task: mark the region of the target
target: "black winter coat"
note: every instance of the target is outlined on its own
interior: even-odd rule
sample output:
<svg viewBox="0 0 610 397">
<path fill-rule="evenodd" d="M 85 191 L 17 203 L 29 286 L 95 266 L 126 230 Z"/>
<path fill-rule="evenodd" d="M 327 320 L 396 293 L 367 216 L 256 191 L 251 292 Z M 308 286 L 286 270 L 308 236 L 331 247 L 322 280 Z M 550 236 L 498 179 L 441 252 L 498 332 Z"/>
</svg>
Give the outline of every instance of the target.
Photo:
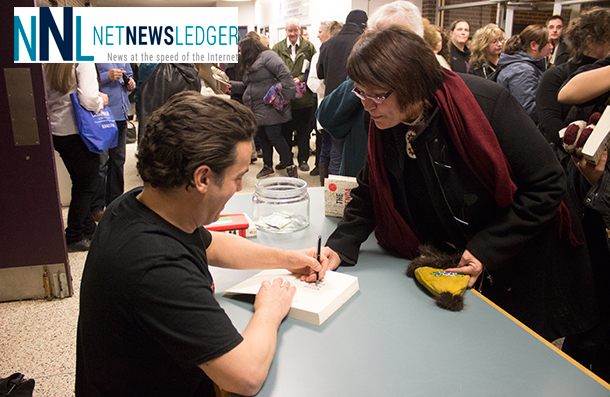
<svg viewBox="0 0 610 397">
<path fill-rule="evenodd" d="M 557 99 L 558 92 L 564 83 L 580 66 L 594 63 L 597 59 L 589 57 L 584 57 L 582 61 L 578 63 L 571 61 L 549 69 L 541 77 L 536 93 L 536 106 L 538 114 L 539 124 L 539 128 L 549 143 L 553 143 L 558 147 L 562 147 L 562 141 L 557 132 L 567 126 L 572 120 L 568 120 L 567 117 L 572 106 L 568 105 L 560 104 Z"/>
<path fill-rule="evenodd" d="M 418 185 L 404 178 L 405 161 L 415 161 L 405 156 L 404 127 L 400 125 L 385 131 L 383 142 L 385 168 L 389 177 L 395 207 L 422 241 L 446 246 L 443 241 L 451 243 L 459 250 L 467 249 L 487 267 L 483 277 L 482 292 L 498 305 L 516 317 L 548 340 L 582 332 L 593 327 L 597 321 L 597 306 L 586 246 L 574 247 L 559 238 L 555 222 L 555 214 L 566 191 L 566 177 L 552 150 L 517 101 L 501 86 L 477 77 L 461 74 L 462 78 L 470 89 L 497 136 L 500 145 L 509 163 L 518 189 L 511 205 L 502 209 L 464 162 L 448 134 L 440 109 L 435 107 L 429 112 L 426 125 L 412 141 L 420 172 Z M 352 198 L 338 227 L 326 244 L 338 253 L 346 263 L 356 263 L 360 245 L 382 220 L 376 219 L 368 182 L 368 163 L 358 176 L 359 186 L 352 191 Z M 574 234 L 583 241 L 583 236 L 578 216 L 572 212 Z M 421 209 L 436 215 L 432 221 L 434 229 L 419 214 Z M 426 236 L 419 235 L 417 230 L 438 231 L 441 241 L 433 233 Z M 408 203 L 407 197 L 428 198 L 417 203 Z"/>
<path fill-rule="evenodd" d="M 319 79 L 324 79 L 326 84 L 325 91 L 325 96 L 327 96 L 346 80 L 347 76 L 347 60 L 355 43 L 363 32 L 361 28 L 355 24 L 347 23 L 336 36 L 332 37 L 322 44 L 320 50 L 320 54 L 317 66 L 317 74 Z"/>
<path fill-rule="evenodd" d="M 141 115 L 139 122 L 145 127 L 147 120 L 152 114 L 156 110 L 163 106 L 168 99 L 175 94 L 180 92 L 189 90 L 199 92 L 201 91 L 201 81 L 197 70 L 193 63 L 160 63 L 153 72 L 146 80 L 144 84 L 140 89 Z M 138 137 L 140 141 L 143 135 Z M 141 131 L 145 132 L 145 128 Z"/>
</svg>

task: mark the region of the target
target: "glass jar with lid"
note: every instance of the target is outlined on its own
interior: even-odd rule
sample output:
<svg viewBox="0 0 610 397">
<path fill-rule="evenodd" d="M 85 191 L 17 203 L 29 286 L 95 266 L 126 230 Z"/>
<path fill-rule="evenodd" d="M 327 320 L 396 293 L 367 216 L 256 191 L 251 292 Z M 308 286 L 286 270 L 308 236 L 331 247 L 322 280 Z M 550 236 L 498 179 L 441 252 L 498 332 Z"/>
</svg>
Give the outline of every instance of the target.
<svg viewBox="0 0 610 397">
<path fill-rule="evenodd" d="M 285 177 L 276 177 L 260 180 L 255 185 L 255 191 L 252 198 L 253 204 L 254 223 L 259 231 L 275 233 L 289 233 L 303 229 L 309 225 L 309 205 L 310 201 L 307 189 L 307 182 L 301 179 Z"/>
</svg>

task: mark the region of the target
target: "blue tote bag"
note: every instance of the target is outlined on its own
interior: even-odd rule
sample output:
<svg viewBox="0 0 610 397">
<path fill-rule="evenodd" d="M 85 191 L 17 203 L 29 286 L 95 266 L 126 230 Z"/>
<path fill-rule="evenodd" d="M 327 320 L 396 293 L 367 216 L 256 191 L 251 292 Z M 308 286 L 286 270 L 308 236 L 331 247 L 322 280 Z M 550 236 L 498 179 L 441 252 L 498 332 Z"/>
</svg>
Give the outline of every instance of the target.
<svg viewBox="0 0 610 397">
<path fill-rule="evenodd" d="M 76 92 L 69 95 L 71 99 L 78 131 L 87 147 L 92 152 L 100 154 L 106 150 L 117 146 L 118 142 L 118 128 L 111 110 L 107 105 L 99 112 L 95 112 L 87 110 L 80 104 Z"/>
</svg>

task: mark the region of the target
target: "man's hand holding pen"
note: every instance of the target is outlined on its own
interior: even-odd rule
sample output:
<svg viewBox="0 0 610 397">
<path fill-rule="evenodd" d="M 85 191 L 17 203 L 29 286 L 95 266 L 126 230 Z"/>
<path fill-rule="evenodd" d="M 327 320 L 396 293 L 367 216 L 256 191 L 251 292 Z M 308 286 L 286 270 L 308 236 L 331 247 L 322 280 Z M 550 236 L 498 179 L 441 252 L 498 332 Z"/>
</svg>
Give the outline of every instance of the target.
<svg viewBox="0 0 610 397">
<path fill-rule="evenodd" d="M 313 283 L 322 279 L 325 275 L 326 271 L 330 270 L 329 266 L 333 263 L 332 259 L 332 255 L 338 255 L 328 247 L 322 247 L 320 254 L 320 261 L 317 261 L 317 247 L 313 247 L 308 249 L 293 251 L 299 253 L 298 255 L 293 255 L 294 264 L 289 264 L 286 268 L 296 274 L 301 274 L 301 281 Z"/>
<path fill-rule="evenodd" d="M 281 267 L 290 271 L 296 275 L 300 275 L 300 280 L 311 283 L 322 280 L 328 270 L 334 270 L 340 265 L 341 261 L 337 253 L 333 251 L 330 247 L 321 247 L 321 237 L 319 237 L 317 245 L 310 248 L 298 250 L 277 250 L 281 252 L 280 259 Z M 272 268 L 278 267 L 276 263 Z"/>
</svg>

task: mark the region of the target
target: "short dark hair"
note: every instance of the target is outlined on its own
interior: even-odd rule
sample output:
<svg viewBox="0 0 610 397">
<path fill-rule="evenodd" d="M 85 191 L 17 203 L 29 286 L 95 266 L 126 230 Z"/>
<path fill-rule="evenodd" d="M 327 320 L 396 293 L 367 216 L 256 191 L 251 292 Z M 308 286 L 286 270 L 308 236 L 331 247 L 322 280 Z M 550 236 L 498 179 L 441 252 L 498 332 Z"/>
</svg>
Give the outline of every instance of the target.
<svg viewBox="0 0 610 397">
<path fill-rule="evenodd" d="M 235 163 L 237 155 L 236 145 L 241 142 L 250 142 L 257 129 L 256 119 L 252 111 L 238 102 L 214 96 L 204 96 L 194 91 L 185 91 L 174 95 L 160 108 L 154 112 L 147 122 L 145 135 L 139 145 L 137 155 L 137 169 L 143 181 L 155 188 L 168 189 L 194 186 L 193 173 L 199 166 L 206 165 L 216 174 L 220 176 L 219 185 L 224 177 L 224 171 Z"/>
<path fill-rule="evenodd" d="M 545 26 L 548 26 L 548 23 L 552 20 L 558 19 L 561 20 L 562 24 L 565 24 L 563 17 L 560 15 L 554 15 L 547 19 Z"/>
<path fill-rule="evenodd" d="M 348 74 L 353 81 L 364 86 L 377 86 L 384 89 L 392 90 L 396 96 L 399 104 L 403 109 L 418 101 L 432 101 L 436 90 L 442 87 L 445 79 L 445 73 L 427 43 L 417 34 L 397 26 L 393 26 L 379 31 L 371 31 L 363 34 L 355 45 L 348 59 L 347 68 Z"/>
</svg>

